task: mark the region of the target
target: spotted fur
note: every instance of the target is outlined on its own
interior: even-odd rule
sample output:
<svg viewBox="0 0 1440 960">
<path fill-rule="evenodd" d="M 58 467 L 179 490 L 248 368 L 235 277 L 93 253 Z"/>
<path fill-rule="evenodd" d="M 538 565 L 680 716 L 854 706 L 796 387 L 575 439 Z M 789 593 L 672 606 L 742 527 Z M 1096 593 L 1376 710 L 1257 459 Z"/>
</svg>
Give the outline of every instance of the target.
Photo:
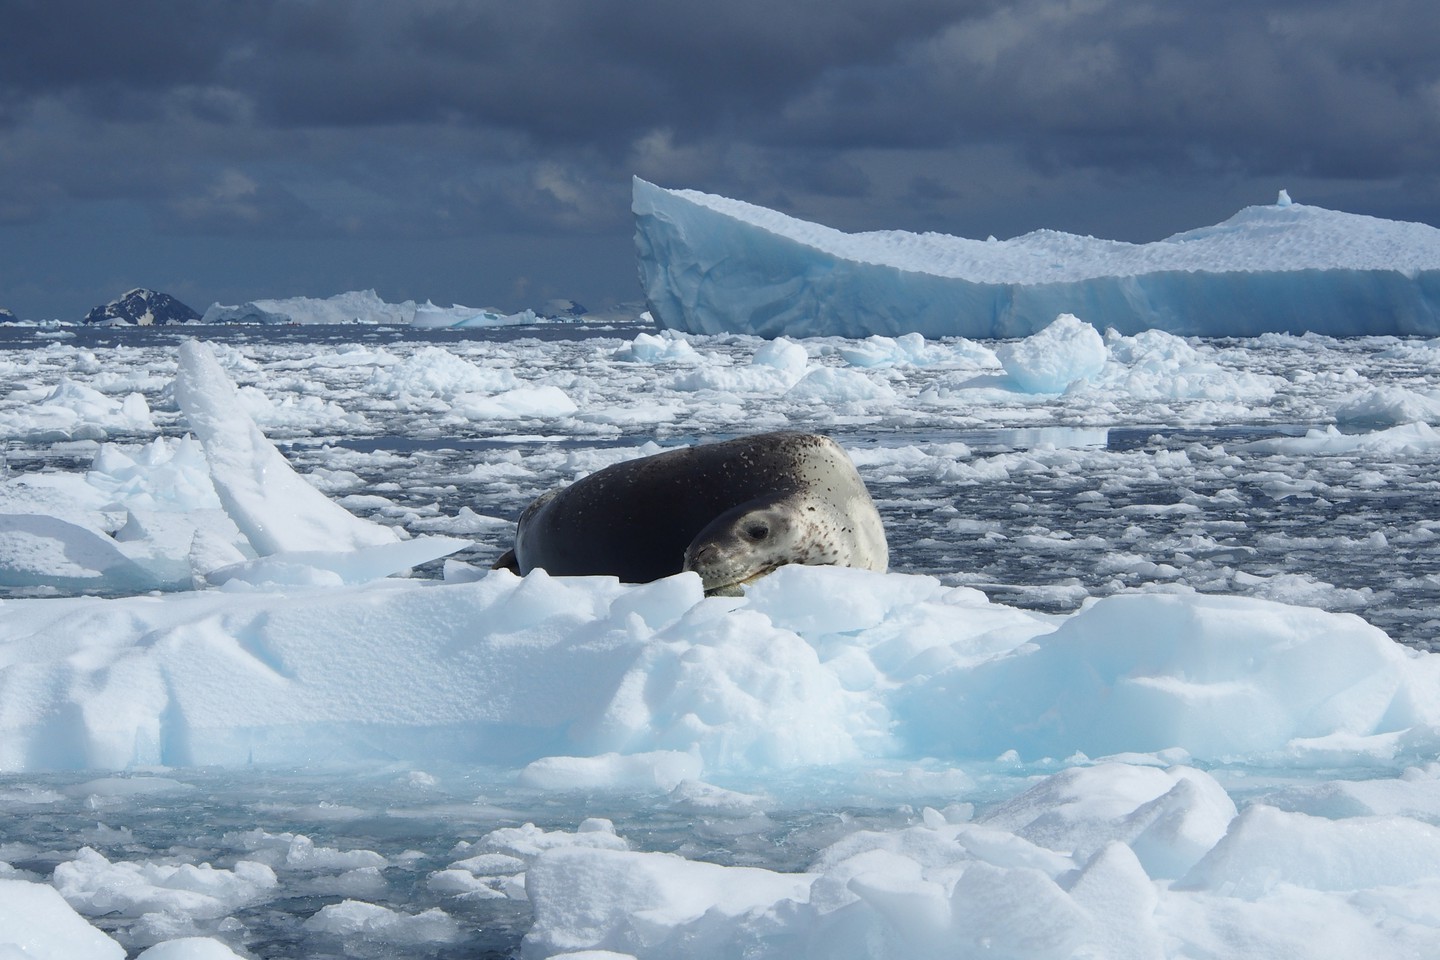
<svg viewBox="0 0 1440 960">
<path fill-rule="evenodd" d="M 784 432 L 757 435 L 675 450 L 614 465 L 537 499 L 520 518 L 515 548 L 497 563 L 523 574 L 540 567 L 555 575 L 611 575 L 630 582 L 643 582 L 689 569 L 699 573 L 708 593 L 736 593 L 740 586 L 784 564 L 839 565 L 885 571 L 889 552 L 878 512 L 847 454 L 835 441 L 816 435 Z"/>
</svg>

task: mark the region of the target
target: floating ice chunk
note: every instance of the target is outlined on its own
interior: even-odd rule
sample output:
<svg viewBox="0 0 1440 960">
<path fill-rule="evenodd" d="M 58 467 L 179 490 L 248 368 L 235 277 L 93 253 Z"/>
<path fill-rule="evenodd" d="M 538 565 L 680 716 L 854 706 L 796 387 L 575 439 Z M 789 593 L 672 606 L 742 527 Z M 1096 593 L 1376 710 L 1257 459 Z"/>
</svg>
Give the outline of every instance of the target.
<svg viewBox="0 0 1440 960">
<path fill-rule="evenodd" d="M 337 937 L 393 945 L 445 944 L 459 942 L 464 935 L 457 921 L 443 910 L 434 907 L 413 916 L 378 905 L 354 900 L 347 900 L 324 907 L 303 923 L 307 930 Z"/>
<path fill-rule="evenodd" d="M 523 785 L 549 790 L 614 791 L 670 791 L 683 781 L 698 778 L 702 772 L 699 758 L 691 753 L 671 750 L 623 755 L 612 753 L 589 757 L 546 757 L 532 762 L 520 771 L 519 782 Z"/>
<path fill-rule="evenodd" d="M 112 862 L 92 848 L 84 847 L 74 859 L 58 864 L 52 877 L 52 884 L 73 907 L 89 916 L 117 915 L 134 918 L 149 913 L 164 913 L 192 919 L 219 919 L 258 899 L 279 883 L 273 870 L 260 862 L 241 860 L 231 869 L 217 869 L 208 864 L 169 864 L 152 862 Z"/>
<path fill-rule="evenodd" d="M 1249 442 L 1244 446 L 1253 452 L 1301 456 L 1352 454 L 1358 451 L 1399 456 L 1422 454 L 1440 447 L 1440 433 L 1427 423 L 1415 422 L 1367 433 L 1343 433 L 1334 426 L 1308 430 L 1304 437 L 1284 437 Z"/>
<path fill-rule="evenodd" d="M 548 419 L 568 416 L 580 409 L 561 388 L 551 385 L 534 387 L 522 387 L 487 396 L 468 394 L 457 397 L 454 402 L 454 412 L 472 420 Z"/>
<path fill-rule="evenodd" d="M 10 960 L 124 960 L 126 952 L 118 943 L 86 922 L 52 886 L 15 879 L 0 879 L 0 956 Z"/>
<path fill-rule="evenodd" d="M 1431 424 L 1440 423 L 1440 391 L 1418 391 L 1395 385 L 1385 385 L 1371 388 L 1348 399 L 1335 412 L 1337 423 L 1350 426 L 1395 426 L 1420 422 Z"/>
<path fill-rule="evenodd" d="M 797 384 L 805 374 L 809 366 L 808 354 L 803 346 L 785 338 L 778 338 L 758 346 L 749 364 L 739 367 L 725 367 L 709 364 L 675 379 L 675 389 L 685 391 L 714 390 L 757 393 L 782 393 Z"/>
<path fill-rule="evenodd" d="M 513 528 L 513 521 L 478 513 L 468 506 L 461 506 L 453 517 L 445 516 L 421 519 L 410 523 L 409 528 L 416 531 L 457 536 L 493 531 L 498 528 Z"/>
<path fill-rule="evenodd" d="M 472 899 L 524 899 L 523 882 L 527 861 L 518 857 L 500 853 L 484 853 L 454 862 L 445 869 L 432 873 L 427 879 L 427 886 L 440 895 L 465 897 Z"/>
<path fill-rule="evenodd" d="M 496 853 L 516 858 L 528 863 L 546 851 L 567 848 L 577 848 L 618 851 L 629 850 L 629 842 L 617 835 L 612 822 L 602 818 L 586 818 L 573 833 L 561 830 L 546 831 L 529 822 L 517 827 L 500 828 L 485 835 L 475 846 Z"/>
<path fill-rule="evenodd" d="M 244 960 L 241 956 L 233 951 L 223 943 L 210 937 L 184 937 L 154 945 L 139 954 L 135 960 Z"/>
<path fill-rule="evenodd" d="M 384 856 L 373 850 L 353 850 L 343 851 L 332 847 L 316 846 L 310 838 L 302 835 L 295 835 L 286 849 L 283 866 L 288 869 L 319 870 L 343 870 L 372 869 L 387 866 L 388 862 Z"/>
<path fill-rule="evenodd" d="M 812 875 L 784 874 L 756 868 L 719 866 L 662 853 L 645 853 L 565 847 L 543 853 L 532 862 L 526 876 L 526 886 L 535 910 L 535 924 L 525 938 L 525 951 L 543 957 L 570 950 L 609 950 L 641 957 L 672 957 L 691 952 L 686 946 L 692 936 L 685 927 L 704 918 L 708 921 L 705 938 L 715 955 L 733 955 L 716 944 L 716 938 L 739 941 L 748 926 L 765 929 L 765 918 L 782 904 L 807 902 Z"/>
<path fill-rule="evenodd" d="M 0 412 L 0 436 L 22 436 L 32 441 L 101 440 L 116 434 L 147 434 L 156 432 L 148 405 L 141 394 L 133 393 L 120 400 L 116 400 L 82 383 L 62 377 L 59 383 L 47 392 L 42 389 L 24 391 L 31 400 L 20 409 Z"/>
<path fill-rule="evenodd" d="M 861 367 L 922 366 L 958 359 L 968 359 L 982 366 L 997 366 L 998 362 L 992 350 L 980 344 L 964 340 L 958 340 L 941 345 L 928 343 L 922 334 L 908 333 L 897 337 L 874 335 L 859 341 L 843 341 L 835 347 L 836 351 L 849 365 Z"/>
<path fill-rule="evenodd" d="M 1100 389 L 1121 391 L 1132 398 L 1229 400 L 1262 403 L 1272 398 L 1283 379 L 1226 367 L 1207 358 L 1213 351 L 1203 354 L 1184 339 L 1160 330 L 1141 331 L 1133 336 L 1122 336 L 1110 330 L 1105 338 L 1110 357 L 1103 370 L 1092 381 Z"/>
<path fill-rule="evenodd" d="M 255 860 L 279 869 L 308 871 L 377 869 L 388 865 L 387 858 L 375 851 L 363 849 L 343 850 L 326 846 L 317 846 L 311 838 L 303 834 L 287 833 L 272 834 L 259 828 L 237 834 L 227 834 L 225 839 L 253 856 Z"/>
<path fill-rule="evenodd" d="M 478 900 L 485 899 L 508 899 L 506 889 L 512 881 L 512 877 L 478 875 L 467 870 L 453 867 L 433 872 L 426 878 L 427 887 L 435 893 L 442 896 L 459 897 Z"/>
<path fill-rule="evenodd" d="M 808 367 L 808 354 L 803 346 L 788 338 L 780 337 L 762 344 L 755 351 L 752 360 L 753 366 L 769 367 L 780 371 L 790 377 L 799 378 Z"/>
<path fill-rule="evenodd" d="M 180 345 L 175 394 L 183 415 L 204 446 L 214 486 L 225 508 L 259 555 L 288 551 L 333 551 L 398 542 L 399 538 L 393 529 L 354 516 L 304 481 L 235 401 L 234 386 L 207 346 L 199 341 L 187 340 Z"/>
<path fill-rule="evenodd" d="M 829 404 L 864 403 L 868 412 L 875 402 L 894 402 L 897 397 L 894 389 L 885 383 L 876 381 L 856 371 L 844 368 L 818 367 L 807 373 L 787 391 L 786 398 L 793 400 L 811 400 Z"/>
<path fill-rule="evenodd" d="M 662 331 L 659 336 L 641 331 L 632 341 L 615 352 L 614 356 L 615 360 L 655 364 L 664 363 L 675 363 L 694 364 L 703 362 L 703 358 L 697 353 L 690 343 L 671 331 Z"/>
<path fill-rule="evenodd" d="M 730 790 L 698 780 L 690 779 L 678 783 L 669 795 L 670 805 L 676 809 L 704 816 L 747 817 L 763 811 L 771 804 L 764 796 Z"/>
<path fill-rule="evenodd" d="M 997 348 L 996 353 L 1006 373 L 1023 391 L 1031 393 L 1061 393 L 1074 382 L 1096 378 L 1103 370 L 1108 355 L 1103 339 L 1093 326 L 1070 314 L 1062 314 L 1042 330 L 1020 341 L 1002 344 Z"/>
<path fill-rule="evenodd" d="M 437 398 L 451 400 L 465 393 L 487 393 L 517 388 L 519 384 L 509 367 L 480 367 L 440 347 L 424 346 L 405 359 L 387 368 L 378 369 L 371 375 L 370 388 L 386 394 L 406 398 Z"/>
</svg>

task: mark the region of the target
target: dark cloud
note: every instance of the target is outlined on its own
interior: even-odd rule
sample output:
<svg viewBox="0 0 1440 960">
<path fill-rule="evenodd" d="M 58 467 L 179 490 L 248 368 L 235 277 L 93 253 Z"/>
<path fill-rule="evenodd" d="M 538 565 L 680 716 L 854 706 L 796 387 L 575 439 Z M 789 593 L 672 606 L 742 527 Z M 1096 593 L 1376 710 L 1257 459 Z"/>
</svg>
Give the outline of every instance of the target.
<svg viewBox="0 0 1440 960">
<path fill-rule="evenodd" d="M 1440 7 L 1425 0 L 1266 3 L 1226 0 L 1203 4 L 1156 2 L 1067 3 L 1033 0 L 953 23 L 936 35 L 906 46 L 891 63 L 837 69 L 784 107 L 784 135 L 843 149 L 883 144 L 929 147 L 1003 140 L 1023 145 L 1039 163 L 1057 166 L 1244 168 L 1252 172 L 1289 172 L 1319 176 L 1388 176 L 1435 167 L 1440 158 L 1440 48 L 1424 39 L 1440 36 Z"/>
<path fill-rule="evenodd" d="M 1147 240 L 1227 213 L 1282 184 L 1311 189 L 1308 199 L 1390 216 L 1440 221 L 1440 52 L 1440 7 L 1431 0 L 1215 0 L 1203 4 L 1153 0 L 738 0 L 710 5 L 653 0 L 133 0 L 7 0 L 0 29 L 0 231 L 99 229 L 109 212 L 124 207 L 122 243 L 141 251 L 148 238 L 185 237 L 188 247 L 298 240 L 353 252 L 366 243 L 467 241 L 492 250 L 609 249 L 604 262 L 621 262 L 629 242 L 629 175 L 740 196 L 849 229 L 908 228 L 1004 235 L 1042 225 Z M 529 290 L 562 282 L 567 265 L 558 259 L 525 274 Z M 603 293 L 559 290 L 582 299 L 634 295 L 628 274 Z M 478 301 L 471 277 L 457 278 L 455 297 Z M 257 245 L 252 269 L 274 269 Z M 0 276 L 0 303 L 19 283 Z"/>
</svg>

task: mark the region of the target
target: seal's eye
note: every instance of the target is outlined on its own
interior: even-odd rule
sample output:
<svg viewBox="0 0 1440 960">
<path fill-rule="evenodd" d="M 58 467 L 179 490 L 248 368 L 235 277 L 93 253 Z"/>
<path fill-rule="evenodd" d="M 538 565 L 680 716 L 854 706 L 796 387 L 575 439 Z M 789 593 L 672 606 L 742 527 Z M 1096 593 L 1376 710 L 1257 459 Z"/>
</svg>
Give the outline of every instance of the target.
<svg viewBox="0 0 1440 960">
<path fill-rule="evenodd" d="M 752 523 L 746 527 L 744 532 L 746 537 L 752 541 L 758 542 L 767 538 L 770 531 L 767 525 L 760 523 Z"/>
</svg>

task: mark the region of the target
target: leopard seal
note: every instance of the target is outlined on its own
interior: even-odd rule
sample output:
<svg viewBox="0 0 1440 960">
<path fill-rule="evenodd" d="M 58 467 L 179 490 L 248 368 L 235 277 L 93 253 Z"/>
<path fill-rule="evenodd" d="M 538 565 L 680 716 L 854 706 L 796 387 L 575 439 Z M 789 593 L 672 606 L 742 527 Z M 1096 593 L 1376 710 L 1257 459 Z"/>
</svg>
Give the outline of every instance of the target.
<svg viewBox="0 0 1440 960">
<path fill-rule="evenodd" d="M 514 547 L 493 565 L 523 575 L 539 567 L 556 576 L 609 575 L 626 582 L 647 582 L 688 570 L 698 572 L 707 594 L 736 595 L 743 585 L 785 564 L 837 565 L 884 571 L 888 565 L 888 546 L 880 517 L 851 459 L 836 442 L 824 436 L 794 432 L 772 432 L 680 448 L 615 464 L 535 499 L 519 517 Z"/>
</svg>

